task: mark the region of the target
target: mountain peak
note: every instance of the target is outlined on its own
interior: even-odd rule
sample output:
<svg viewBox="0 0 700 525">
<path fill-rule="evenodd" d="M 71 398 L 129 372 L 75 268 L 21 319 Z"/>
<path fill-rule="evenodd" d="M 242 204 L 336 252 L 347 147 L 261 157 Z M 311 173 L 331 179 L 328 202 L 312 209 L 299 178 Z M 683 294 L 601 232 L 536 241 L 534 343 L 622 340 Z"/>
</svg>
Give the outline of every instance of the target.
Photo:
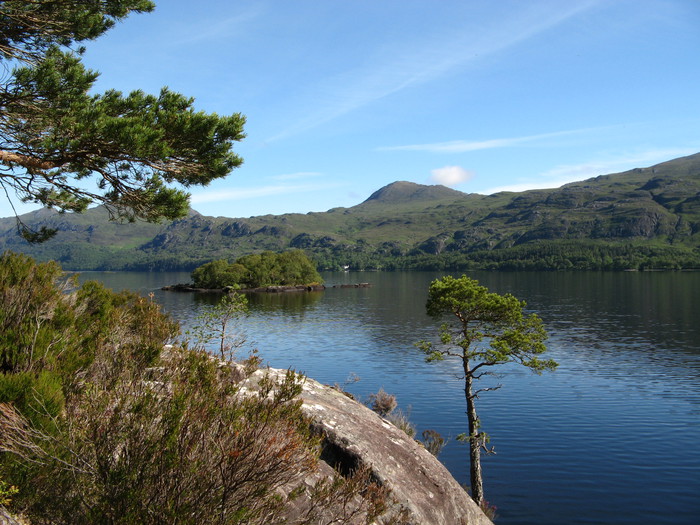
<svg viewBox="0 0 700 525">
<path fill-rule="evenodd" d="M 418 201 L 425 201 L 440 200 L 450 198 L 463 198 L 466 194 L 441 185 L 423 185 L 406 181 L 398 181 L 383 187 L 375 192 L 367 199 L 363 203 L 375 202 L 386 203 L 400 203 Z"/>
</svg>

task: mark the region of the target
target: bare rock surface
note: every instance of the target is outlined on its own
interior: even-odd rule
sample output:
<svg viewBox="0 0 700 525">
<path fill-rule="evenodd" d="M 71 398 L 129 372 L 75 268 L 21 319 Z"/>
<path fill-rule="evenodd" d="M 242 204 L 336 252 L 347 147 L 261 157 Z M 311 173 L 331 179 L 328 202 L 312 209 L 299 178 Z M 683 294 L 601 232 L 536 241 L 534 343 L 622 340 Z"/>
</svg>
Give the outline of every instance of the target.
<svg viewBox="0 0 700 525">
<path fill-rule="evenodd" d="M 312 419 L 314 427 L 324 436 L 324 449 L 321 460 L 342 472 L 351 470 L 360 465 L 370 466 L 374 477 L 384 486 L 389 488 L 397 506 L 401 506 L 410 512 L 409 525 L 488 525 L 492 523 L 442 464 L 420 444 L 396 427 L 365 406 L 337 390 L 307 377 L 303 386 L 302 399 L 304 412 Z M 257 381 L 265 372 L 282 380 L 286 371 L 269 369 L 256 371 L 248 380 L 251 389 Z"/>
</svg>

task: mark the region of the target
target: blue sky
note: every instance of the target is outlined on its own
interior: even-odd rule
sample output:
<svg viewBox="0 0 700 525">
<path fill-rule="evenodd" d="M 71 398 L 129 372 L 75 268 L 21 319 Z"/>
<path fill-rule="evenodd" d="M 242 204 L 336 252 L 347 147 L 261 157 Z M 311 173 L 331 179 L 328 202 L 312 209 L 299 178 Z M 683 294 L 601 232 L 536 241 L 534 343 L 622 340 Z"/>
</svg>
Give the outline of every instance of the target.
<svg viewBox="0 0 700 525">
<path fill-rule="evenodd" d="M 114 88 L 127 92 L 137 88 L 157 94 L 162 85 L 196 98 L 196 109 L 223 114 L 241 112 L 247 116 L 247 138 L 235 147 L 246 162 L 226 179 L 192 191 L 192 207 L 203 214 L 233 217 L 315 211 L 355 205 L 386 184 L 399 180 L 446 185 L 464 192 L 488 193 L 552 187 L 598 175 L 650 165 L 700 151 L 700 0 L 434 0 L 430 1 L 392 0 L 269 0 L 160 0 L 154 13 L 131 16 L 106 35 L 88 44 L 84 62 L 101 73 L 97 91 Z M 0 216 L 12 215 L 3 201 Z"/>
</svg>

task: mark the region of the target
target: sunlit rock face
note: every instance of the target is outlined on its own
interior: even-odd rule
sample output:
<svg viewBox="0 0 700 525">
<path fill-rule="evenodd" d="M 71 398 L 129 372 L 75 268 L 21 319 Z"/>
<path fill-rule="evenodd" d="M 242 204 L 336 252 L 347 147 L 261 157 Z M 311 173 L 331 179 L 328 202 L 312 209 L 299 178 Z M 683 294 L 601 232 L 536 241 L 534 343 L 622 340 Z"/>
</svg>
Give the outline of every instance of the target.
<svg viewBox="0 0 700 525">
<path fill-rule="evenodd" d="M 337 390 L 306 378 L 301 396 L 304 412 L 311 418 L 314 428 L 324 436 L 323 452 L 321 456 L 323 471 L 330 472 L 331 467 L 343 473 L 349 472 L 360 465 L 370 466 L 374 478 L 390 490 L 394 505 L 393 510 L 402 507 L 407 510 L 407 519 L 401 522 L 413 525 L 460 525 L 473 524 L 486 525 L 492 523 L 441 463 L 420 444 L 396 427 L 365 406 Z M 254 390 L 256 381 L 266 372 L 283 379 L 285 371 L 271 369 L 257 371 L 247 381 L 249 389 Z"/>
</svg>

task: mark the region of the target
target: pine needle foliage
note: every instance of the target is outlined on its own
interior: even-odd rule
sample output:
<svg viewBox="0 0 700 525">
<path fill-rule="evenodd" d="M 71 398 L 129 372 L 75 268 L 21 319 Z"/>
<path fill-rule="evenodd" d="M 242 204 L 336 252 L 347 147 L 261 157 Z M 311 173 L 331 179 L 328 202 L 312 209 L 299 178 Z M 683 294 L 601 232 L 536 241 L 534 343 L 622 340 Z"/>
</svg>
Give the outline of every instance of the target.
<svg viewBox="0 0 700 525">
<path fill-rule="evenodd" d="M 156 96 L 137 90 L 126 95 L 116 90 L 94 93 L 98 72 L 85 68 L 81 60 L 83 49 L 75 45 L 98 37 L 132 12 L 150 12 L 155 4 L 145 0 L 7 0 L 0 3 L 0 65 L 11 72 L 0 81 L 0 185 L 10 203 L 12 193 L 21 200 L 64 211 L 83 212 L 91 203 L 104 204 L 113 218 L 130 221 L 141 219 L 153 221 L 183 217 L 188 211 L 188 186 L 203 185 L 225 176 L 243 162 L 232 150 L 232 143 L 243 139 L 245 118 L 239 112 L 225 117 L 194 110 L 194 99 L 163 88 Z M 55 229 L 32 230 L 18 219 L 18 228 L 28 241 L 43 242 L 55 233 Z"/>
<path fill-rule="evenodd" d="M 426 362 L 440 361 L 446 358 L 455 359 L 461 362 L 465 386 L 464 390 L 467 408 L 468 432 L 462 434 L 456 438 L 469 444 L 469 465 L 471 492 L 476 503 L 481 506 L 484 500 L 480 450 L 493 451 L 487 447 L 490 438 L 481 428 L 481 422 L 476 409 L 476 401 L 481 393 L 497 389 L 501 385 L 477 388 L 476 384 L 481 378 L 493 376 L 492 368 L 514 362 L 538 374 L 556 369 L 558 365 L 554 360 L 540 358 L 546 350 L 547 333 L 541 320 L 536 314 L 525 312 L 526 303 L 509 294 L 499 294 L 490 292 L 475 280 L 463 275 L 458 279 L 449 275 L 431 282 L 426 305 L 427 313 L 435 319 L 444 321 L 439 328 L 439 342 L 421 341 L 416 344 L 426 355 Z"/>
</svg>

